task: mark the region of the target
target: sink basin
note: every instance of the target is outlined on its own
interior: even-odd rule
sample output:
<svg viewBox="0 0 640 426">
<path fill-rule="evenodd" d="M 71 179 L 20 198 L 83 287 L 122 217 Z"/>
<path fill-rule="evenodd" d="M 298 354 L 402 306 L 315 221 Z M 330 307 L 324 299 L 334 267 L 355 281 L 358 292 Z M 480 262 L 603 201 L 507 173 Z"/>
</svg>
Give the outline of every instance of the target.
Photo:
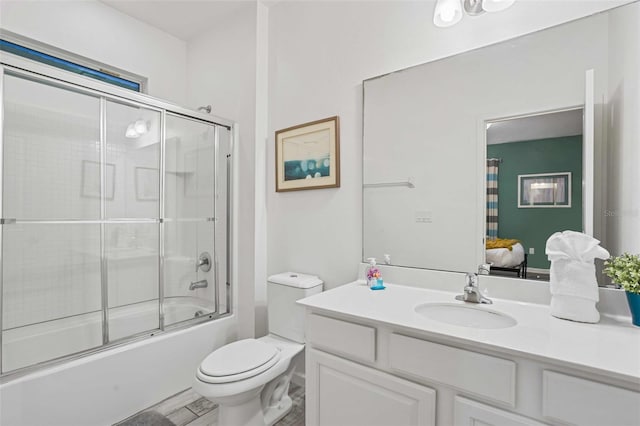
<svg viewBox="0 0 640 426">
<path fill-rule="evenodd" d="M 510 316 L 494 311 L 483 308 L 466 305 L 449 303 L 426 303 L 415 306 L 415 312 L 424 317 L 433 320 L 454 325 L 473 328 L 484 329 L 495 329 L 512 327 L 516 325 L 517 321 Z"/>
</svg>

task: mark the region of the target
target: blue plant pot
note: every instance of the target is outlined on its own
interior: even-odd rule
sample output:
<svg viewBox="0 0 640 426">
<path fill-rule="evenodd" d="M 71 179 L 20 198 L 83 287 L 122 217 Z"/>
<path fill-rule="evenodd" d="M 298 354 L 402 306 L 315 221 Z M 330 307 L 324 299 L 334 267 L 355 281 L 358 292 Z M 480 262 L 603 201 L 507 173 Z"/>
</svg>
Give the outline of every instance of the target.
<svg viewBox="0 0 640 426">
<path fill-rule="evenodd" d="M 632 318 L 632 323 L 636 326 L 640 327 L 640 294 L 631 293 L 626 290 L 626 294 Z"/>
</svg>

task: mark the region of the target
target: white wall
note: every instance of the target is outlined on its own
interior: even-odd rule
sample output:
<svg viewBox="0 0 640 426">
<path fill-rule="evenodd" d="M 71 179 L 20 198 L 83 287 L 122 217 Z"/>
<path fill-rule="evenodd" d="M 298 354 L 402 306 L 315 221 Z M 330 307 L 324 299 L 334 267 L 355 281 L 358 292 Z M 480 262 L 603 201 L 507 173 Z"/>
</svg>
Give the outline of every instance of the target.
<svg viewBox="0 0 640 426">
<path fill-rule="evenodd" d="M 155 97 L 168 100 L 181 105 L 185 103 L 186 75 L 186 43 L 158 29 L 126 15 L 95 0 L 77 0 L 37 1 L 3 0 L 0 4 L 0 23 L 2 28 L 18 34 L 56 47 L 148 78 L 148 93 Z"/>
<path fill-rule="evenodd" d="M 326 287 L 331 288 L 354 279 L 357 274 L 357 263 L 361 258 L 361 202 L 362 112 L 361 81 L 368 78 L 517 36 L 591 14 L 624 2 L 602 1 L 518 1 L 512 8 L 500 13 L 473 18 L 467 17 L 455 27 L 440 30 L 432 25 L 433 2 L 277 2 L 269 10 L 269 91 L 270 137 L 267 149 L 268 273 L 290 270 L 317 274 L 326 281 Z M 338 114 L 341 124 L 341 188 L 287 193 L 274 193 L 274 149 L 273 132 L 277 129 Z"/>
<path fill-rule="evenodd" d="M 254 201 L 256 97 L 256 4 L 248 1 L 245 6 L 223 20 L 219 20 L 210 30 L 190 40 L 187 46 L 187 102 L 192 108 L 212 104 L 212 113 L 236 121 L 239 127 L 239 143 L 237 149 L 238 157 L 235 161 L 239 178 L 234 188 L 239 197 L 239 207 L 234 218 L 238 223 L 239 234 L 237 239 L 238 249 L 238 276 L 234 278 L 235 289 L 238 293 L 239 337 L 249 337 L 254 335 Z"/>
<path fill-rule="evenodd" d="M 638 118 L 640 111 L 640 26 L 640 3 L 636 3 L 631 8 L 625 8 L 624 13 L 616 11 L 611 14 L 609 28 L 609 62 L 610 66 L 609 81 L 609 145 L 607 151 L 608 188 L 605 212 L 599 212 L 605 216 L 607 233 L 607 241 L 612 255 L 619 255 L 625 252 L 640 253 L 640 192 L 637 187 L 640 180 L 640 125 Z"/>
</svg>

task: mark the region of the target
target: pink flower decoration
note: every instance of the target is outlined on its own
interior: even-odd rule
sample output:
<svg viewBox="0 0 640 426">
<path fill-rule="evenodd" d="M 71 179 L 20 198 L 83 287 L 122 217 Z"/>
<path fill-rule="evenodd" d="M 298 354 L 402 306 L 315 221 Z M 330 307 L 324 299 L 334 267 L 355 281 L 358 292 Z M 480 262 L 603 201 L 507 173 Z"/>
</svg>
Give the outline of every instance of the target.
<svg viewBox="0 0 640 426">
<path fill-rule="evenodd" d="M 370 268 L 367 272 L 367 279 L 370 280 L 374 278 L 378 279 L 381 275 L 380 272 L 378 268 Z"/>
</svg>

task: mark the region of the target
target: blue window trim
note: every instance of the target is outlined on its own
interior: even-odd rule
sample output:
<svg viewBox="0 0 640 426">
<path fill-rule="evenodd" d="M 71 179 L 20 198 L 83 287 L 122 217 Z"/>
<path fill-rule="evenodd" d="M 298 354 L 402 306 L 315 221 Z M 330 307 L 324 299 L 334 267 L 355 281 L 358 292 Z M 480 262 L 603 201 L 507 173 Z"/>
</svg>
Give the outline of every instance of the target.
<svg viewBox="0 0 640 426">
<path fill-rule="evenodd" d="M 11 53 L 65 70 L 128 89 L 141 93 L 141 84 L 137 82 L 122 78 L 69 61 L 16 44 L 0 38 L 0 50 Z"/>
</svg>

